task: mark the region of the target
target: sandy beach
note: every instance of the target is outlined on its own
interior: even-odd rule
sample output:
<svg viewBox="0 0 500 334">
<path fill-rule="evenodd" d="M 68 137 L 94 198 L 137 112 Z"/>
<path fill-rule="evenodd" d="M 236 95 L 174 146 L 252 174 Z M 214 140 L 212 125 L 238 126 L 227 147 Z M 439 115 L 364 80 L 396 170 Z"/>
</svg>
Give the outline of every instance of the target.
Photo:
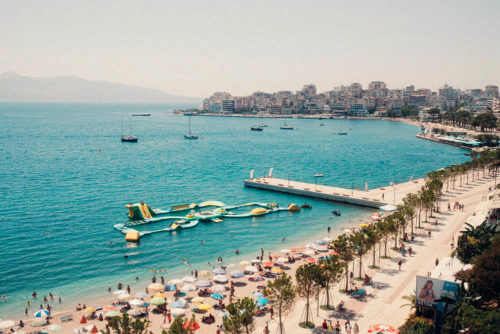
<svg viewBox="0 0 500 334">
<path fill-rule="evenodd" d="M 331 320 L 334 324 L 338 319 L 343 326 L 346 319 L 359 324 L 362 333 L 366 334 L 369 324 L 384 323 L 399 327 L 408 315 L 409 308 L 400 308 L 405 302 L 401 297 L 413 293 L 416 275 L 427 275 L 435 266 L 435 259 L 449 256 L 451 250 L 450 243 L 457 235 L 466 221 L 471 217 L 487 214 L 487 206 L 490 201 L 485 201 L 489 188 L 493 186 L 493 178 L 482 178 L 475 181 L 444 193 L 441 206 L 441 213 L 436 214 L 437 225 L 423 224 L 423 229 L 417 230 L 415 241 L 408 244 L 414 251 L 412 256 L 403 256 L 397 251 L 389 250 L 390 259 L 382 259 L 377 264 L 380 269 L 371 269 L 367 266 L 371 259 L 371 252 L 365 256 L 363 268 L 364 272 L 373 277 L 373 285 L 366 287 L 367 297 L 363 300 L 353 299 L 338 290 L 346 284 L 342 281 L 332 289 L 334 306 L 338 304 L 340 300 L 344 300 L 347 313 L 339 314 L 335 311 L 318 310 L 316 300 L 312 304 L 313 320 L 318 327 L 324 319 Z M 62 333 L 73 333 L 74 329 L 96 325 L 98 329 L 103 329 L 107 321 L 90 320 L 84 325 L 80 325 L 81 316 L 88 316 L 92 312 L 68 310 L 54 315 L 50 323 L 62 325 Z M 296 307 L 286 316 L 285 329 L 287 333 L 305 333 L 311 330 L 298 327 L 304 309 L 305 301 L 297 298 Z M 250 282 L 247 277 L 234 279 L 236 298 L 253 297 L 253 293 L 265 286 L 266 282 Z M 276 332 L 277 322 L 267 314 L 255 317 L 255 333 L 262 333 L 267 323 L 271 332 Z M 222 323 L 222 318 L 216 316 L 219 311 L 212 309 L 203 315 L 213 314 L 217 322 L 209 325 L 201 323 L 201 315 L 196 316 L 201 326 L 199 333 L 215 333 L 218 325 Z M 161 333 L 162 329 L 168 328 L 168 318 L 164 324 L 164 316 L 150 313 L 151 324 L 149 328 L 152 333 Z M 400 194 L 417 191 L 415 186 L 423 183 L 408 182 L 398 185 Z M 294 278 L 297 267 L 303 264 L 303 259 L 291 264 L 286 264 L 282 267 L 286 273 Z M 461 202 L 466 206 L 463 211 L 446 211 L 446 202 Z M 97 300 L 89 306 L 106 306 L 118 300 L 111 296 L 102 300 Z M 226 290 L 220 293 L 226 297 L 224 304 L 229 304 L 229 283 L 224 285 Z M 163 292 L 168 303 L 175 301 L 173 292 Z M 47 326 L 34 328 L 24 319 L 28 325 L 25 331 L 44 330 Z M 325 233 L 318 237 L 334 237 L 341 232 L 337 229 L 330 234 Z M 62 322 L 61 317 L 65 315 L 72 315 L 73 321 Z M 189 300 L 197 295 L 197 291 L 191 291 L 184 297 Z M 191 308 L 197 305 L 190 303 L 186 313 L 189 319 L 191 315 Z M 217 303 L 209 297 L 203 300 L 211 305 Z M 143 291 L 135 288 L 131 292 L 131 296 Z M 397 264 L 400 259 L 404 262 L 399 272 Z M 320 305 L 324 304 L 324 296 L 320 294 Z M 266 249 L 263 260 L 266 261 L 269 253 Z M 257 244 L 255 256 L 261 252 Z M 277 248 L 271 253 L 281 255 Z M 39 298 L 32 303 L 37 306 L 40 302 Z M 226 269 L 229 272 L 243 267 Z M 431 239 L 428 238 L 428 231 L 431 231 Z M 158 282 L 161 273 L 157 273 Z M 361 282 L 354 282 L 361 287 Z M 79 301 L 75 301 L 75 308 Z M 150 291 L 150 296 L 155 294 Z"/>
</svg>

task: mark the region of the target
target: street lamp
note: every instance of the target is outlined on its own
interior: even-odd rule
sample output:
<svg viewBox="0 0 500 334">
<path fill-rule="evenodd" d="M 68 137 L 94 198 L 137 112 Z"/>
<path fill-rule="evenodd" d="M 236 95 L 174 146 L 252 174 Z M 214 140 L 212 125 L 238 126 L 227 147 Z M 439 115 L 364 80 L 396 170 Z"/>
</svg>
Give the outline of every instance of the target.
<svg viewBox="0 0 500 334">
<path fill-rule="evenodd" d="M 318 178 L 323 177 L 323 174 L 315 174 L 314 176 L 315 178 L 315 182 L 316 180 L 315 185 L 315 190 L 317 193 L 317 188 Z"/>
</svg>

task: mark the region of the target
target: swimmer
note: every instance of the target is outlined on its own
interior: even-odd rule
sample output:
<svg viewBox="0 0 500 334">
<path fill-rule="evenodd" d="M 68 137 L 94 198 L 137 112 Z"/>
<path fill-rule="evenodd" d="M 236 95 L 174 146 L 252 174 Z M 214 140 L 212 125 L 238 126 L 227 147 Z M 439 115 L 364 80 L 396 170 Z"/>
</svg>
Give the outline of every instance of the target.
<svg viewBox="0 0 500 334">
<path fill-rule="evenodd" d="M 284 237 L 283 236 L 282 241 L 285 241 L 287 239 Z"/>
<path fill-rule="evenodd" d="M 190 265 L 185 257 L 183 260 L 182 258 L 182 262 L 186 265 L 191 266 L 191 263 Z"/>
<path fill-rule="evenodd" d="M 203 240 L 200 242 L 203 244 L 207 243 Z"/>
<path fill-rule="evenodd" d="M 6 300 L 8 298 L 4 295 L 2 295 L 2 300 Z"/>
</svg>

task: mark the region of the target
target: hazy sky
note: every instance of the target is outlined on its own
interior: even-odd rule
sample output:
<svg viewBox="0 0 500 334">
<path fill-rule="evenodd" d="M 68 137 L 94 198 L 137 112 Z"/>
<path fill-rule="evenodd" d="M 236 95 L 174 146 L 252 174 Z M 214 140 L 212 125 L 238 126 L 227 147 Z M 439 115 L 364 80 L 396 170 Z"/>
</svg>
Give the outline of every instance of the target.
<svg viewBox="0 0 500 334">
<path fill-rule="evenodd" d="M 298 90 L 306 83 L 315 83 L 321 92 L 339 85 L 358 81 L 365 86 L 372 80 L 384 80 L 391 88 L 411 84 L 434 89 L 445 83 L 461 88 L 481 88 L 488 84 L 500 84 L 500 0 L 411 0 L 247 1 L 193 1 L 185 0 L 177 1 L 45 0 L 0 0 L 0 71 L 14 71 L 24 75 L 45 77 L 73 75 L 88 79 L 112 81 L 158 89 L 176 94 L 204 97 L 215 91 L 227 91 L 235 95 L 246 95 L 256 91 Z"/>
</svg>

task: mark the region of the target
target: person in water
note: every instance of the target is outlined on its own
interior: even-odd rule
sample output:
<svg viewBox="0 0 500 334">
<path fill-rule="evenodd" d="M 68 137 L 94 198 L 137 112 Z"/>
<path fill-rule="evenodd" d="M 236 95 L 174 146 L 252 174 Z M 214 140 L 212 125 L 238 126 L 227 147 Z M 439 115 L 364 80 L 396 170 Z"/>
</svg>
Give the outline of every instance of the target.
<svg viewBox="0 0 500 334">
<path fill-rule="evenodd" d="M 433 301 L 437 298 L 436 297 L 433 290 L 433 284 L 432 280 L 427 280 L 427 281 L 424 286 L 421 290 L 419 294 L 418 298 L 421 299 L 428 301 Z"/>
</svg>

